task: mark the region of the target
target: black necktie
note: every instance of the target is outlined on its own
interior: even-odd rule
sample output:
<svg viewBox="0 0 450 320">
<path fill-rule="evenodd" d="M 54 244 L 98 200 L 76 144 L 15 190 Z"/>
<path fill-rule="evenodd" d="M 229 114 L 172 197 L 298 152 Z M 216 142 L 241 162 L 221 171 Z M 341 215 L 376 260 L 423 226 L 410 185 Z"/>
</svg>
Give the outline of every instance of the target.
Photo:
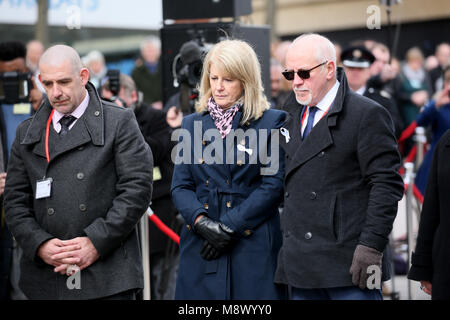
<svg viewBox="0 0 450 320">
<path fill-rule="evenodd" d="M 69 130 L 70 125 L 74 122 L 77 118 L 73 116 L 64 116 L 64 117 L 59 120 L 59 121 L 61 125 L 61 130 L 59 133 L 60 136 L 63 136 L 67 134 Z"/>
<path fill-rule="evenodd" d="M 310 106 L 312 107 L 309 107 L 309 113 L 306 127 L 305 128 L 302 139 L 303 140 L 307 137 L 313 127 L 315 114 L 318 108 L 314 106 Z"/>
</svg>

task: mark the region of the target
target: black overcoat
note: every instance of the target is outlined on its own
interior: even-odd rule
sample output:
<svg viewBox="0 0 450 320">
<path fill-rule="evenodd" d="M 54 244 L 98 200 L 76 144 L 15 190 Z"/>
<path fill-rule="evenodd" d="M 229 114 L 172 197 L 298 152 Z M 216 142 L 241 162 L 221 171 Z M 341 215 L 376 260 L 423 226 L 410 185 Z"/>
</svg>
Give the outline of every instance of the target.
<svg viewBox="0 0 450 320">
<path fill-rule="evenodd" d="M 448 196 L 450 193 L 450 129 L 441 138 L 438 143 L 435 150 L 428 178 L 420 221 L 416 248 L 412 256 L 412 265 L 407 278 L 419 281 L 428 281 L 432 283 L 432 299 L 440 299 L 450 300 L 450 277 L 449 273 L 450 267 L 450 200 Z"/>
<path fill-rule="evenodd" d="M 339 90 L 330 110 L 314 127 L 307 138 L 302 142 L 300 136 L 300 127 L 302 107 L 296 102 L 294 94 L 289 98 L 284 110 L 288 112 L 288 117 L 283 127 L 289 131 L 290 139 L 280 139 L 286 155 L 284 210 L 281 216 L 281 226 L 283 234 L 283 245 L 279 253 L 275 282 L 293 285 L 298 288 L 324 288 L 353 286 L 349 271 L 356 245 L 361 244 L 371 247 L 383 252 L 388 242 L 388 238 L 397 212 L 397 205 L 403 194 L 404 186 L 402 179 L 398 172 L 400 165 L 400 158 L 394 133 L 392 120 L 387 110 L 373 101 L 350 91 L 343 70 L 339 67 L 338 72 Z"/>
</svg>

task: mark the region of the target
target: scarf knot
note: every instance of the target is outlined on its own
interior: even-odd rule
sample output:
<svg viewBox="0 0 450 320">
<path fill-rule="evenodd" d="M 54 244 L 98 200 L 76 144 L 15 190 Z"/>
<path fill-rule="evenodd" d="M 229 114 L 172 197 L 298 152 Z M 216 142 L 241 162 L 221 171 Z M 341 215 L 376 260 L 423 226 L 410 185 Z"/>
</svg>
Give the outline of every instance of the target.
<svg viewBox="0 0 450 320">
<path fill-rule="evenodd" d="M 213 119 L 216 127 L 219 131 L 222 137 L 222 139 L 226 137 L 227 134 L 231 131 L 232 125 L 233 120 L 236 113 L 243 104 L 241 98 L 232 106 L 226 110 L 224 110 L 218 106 L 213 97 L 210 97 L 208 101 L 208 110 L 212 119 Z"/>
</svg>

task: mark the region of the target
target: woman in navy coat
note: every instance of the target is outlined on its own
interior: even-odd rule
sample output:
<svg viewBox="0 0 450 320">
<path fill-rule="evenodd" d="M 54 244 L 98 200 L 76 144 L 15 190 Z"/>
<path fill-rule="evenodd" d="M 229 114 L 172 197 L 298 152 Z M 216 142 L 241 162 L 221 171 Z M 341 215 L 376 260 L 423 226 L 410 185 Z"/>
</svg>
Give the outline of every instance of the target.
<svg viewBox="0 0 450 320">
<path fill-rule="evenodd" d="M 205 57 L 196 112 L 184 118 L 179 134 L 171 192 L 174 203 L 186 222 L 181 234 L 180 245 L 180 260 L 175 299 L 281 299 L 285 297 L 285 288 L 275 284 L 273 280 L 281 238 L 278 209 L 283 193 L 284 155 L 278 144 L 279 130 L 285 119 L 284 111 L 269 110 L 269 104 L 263 93 L 259 62 L 253 49 L 242 40 L 225 40 L 213 46 Z"/>
</svg>

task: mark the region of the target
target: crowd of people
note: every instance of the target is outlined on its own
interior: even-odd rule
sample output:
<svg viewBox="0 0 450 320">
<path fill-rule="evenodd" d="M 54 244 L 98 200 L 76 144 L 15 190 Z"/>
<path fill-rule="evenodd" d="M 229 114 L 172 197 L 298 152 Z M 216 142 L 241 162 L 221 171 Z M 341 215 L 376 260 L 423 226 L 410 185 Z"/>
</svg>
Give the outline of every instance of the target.
<svg viewBox="0 0 450 320">
<path fill-rule="evenodd" d="M 0 73 L 11 72 L 29 75 L 29 102 L 0 100 L 0 192 L 2 205 L 0 261 L 0 299 L 140 299 L 143 286 L 142 258 L 136 225 L 149 206 L 164 223 L 181 235 L 179 246 L 152 224 L 149 231 L 151 299 L 291 299 L 295 300 L 324 299 L 382 299 L 381 284 L 391 277 L 391 257 L 386 249 L 405 187 L 399 170 L 414 144 L 412 137 L 397 142 L 407 129 L 425 126 L 431 145 L 418 172 L 415 184 L 425 197 L 416 250 L 408 277 L 421 282 L 425 292 L 437 299 L 449 299 L 450 285 L 445 270 L 449 255 L 445 246 L 448 206 L 446 196 L 450 172 L 446 159 L 450 125 L 450 44 L 437 44 L 435 54 L 425 58 L 419 47 L 409 48 L 403 61 L 392 56 L 387 45 L 369 40 L 355 41 L 344 47 L 318 34 L 304 34 L 291 41 L 276 42 L 271 45 L 270 77 L 271 92 L 264 92 L 261 80 L 261 67 L 253 47 L 243 40 L 224 40 L 212 46 L 203 58 L 203 67 L 193 114 L 184 114 L 176 104 L 163 106 L 161 74 L 161 40 L 154 35 L 145 39 L 140 46 L 140 55 L 130 75 L 109 73 L 104 55 L 96 50 L 81 57 L 73 48 L 61 44 L 46 49 L 39 41 L 0 43 Z M 69 288 L 68 281 L 78 274 L 81 278 L 82 289 Z M 381 273 L 379 279 L 367 270 L 373 267 Z"/>
</svg>

